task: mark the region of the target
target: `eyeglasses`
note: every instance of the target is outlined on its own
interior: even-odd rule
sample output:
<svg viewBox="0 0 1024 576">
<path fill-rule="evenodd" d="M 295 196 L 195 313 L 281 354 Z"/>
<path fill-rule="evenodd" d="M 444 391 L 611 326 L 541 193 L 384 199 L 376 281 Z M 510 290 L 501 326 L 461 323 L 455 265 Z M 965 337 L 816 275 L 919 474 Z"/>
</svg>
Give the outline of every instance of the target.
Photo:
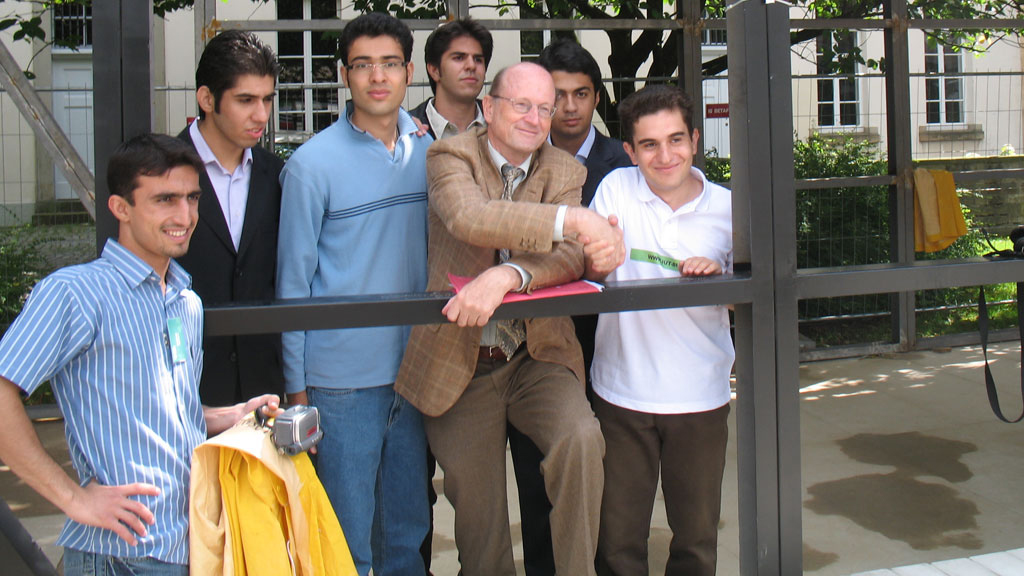
<svg viewBox="0 0 1024 576">
<path fill-rule="evenodd" d="M 406 66 L 406 61 L 388 61 L 381 63 L 377 63 L 361 62 L 344 67 L 352 73 L 370 75 L 374 69 L 379 69 L 386 74 L 396 75 L 404 71 Z"/>
<path fill-rule="evenodd" d="M 516 113 L 526 115 L 534 108 L 534 104 L 525 100 L 519 100 L 491 94 L 490 96 L 495 99 L 504 100 L 510 103 Z M 537 106 L 538 113 L 541 118 L 553 118 L 557 108 L 546 105 Z"/>
</svg>

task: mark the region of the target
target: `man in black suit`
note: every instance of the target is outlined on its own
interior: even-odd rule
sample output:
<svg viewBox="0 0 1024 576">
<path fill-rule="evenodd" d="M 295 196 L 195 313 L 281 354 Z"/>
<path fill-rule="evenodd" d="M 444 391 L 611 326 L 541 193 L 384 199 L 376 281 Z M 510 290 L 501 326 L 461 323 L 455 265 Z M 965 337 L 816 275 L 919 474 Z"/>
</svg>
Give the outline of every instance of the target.
<svg viewBox="0 0 1024 576">
<path fill-rule="evenodd" d="M 426 42 L 424 50 L 425 65 L 434 95 L 409 112 L 437 140 L 461 133 L 472 127 L 485 125 L 478 97 L 484 86 L 485 74 L 493 52 L 493 41 L 490 32 L 480 24 L 468 18 L 446 23 L 431 33 Z"/>
<path fill-rule="evenodd" d="M 281 199 L 279 177 L 283 163 L 277 156 L 257 146 L 269 120 L 279 67 L 274 51 L 249 32 L 227 31 L 211 40 L 202 54 L 196 73 L 198 118 L 178 136 L 194 145 L 206 168 L 200 175 L 201 194 L 198 221 L 188 253 L 177 261 L 193 276 L 193 288 L 207 305 L 244 301 L 268 301 L 274 299 L 278 227 Z M 201 402 L 208 405 L 227 405 L 265 393 L 284 394 L 280 334 L 204 337 L 204 366 L 200 387 Z"/>
<path fill-rule="evenodd" d="M 631 166 L 632 162 L 625 151 L 622 141 L 605 136 L 593 126 L 593 116 L 600 99 L 601 73 L 597 62 L 589 52 L 572 40 L 560 39 L 547 46 L 540 54 L 538 63 L 549 71 L 554 79 L 556 91 L 556 112 L 551 125 L 550 140 L 553 145 L 575 156 L 587 169 L 587 178 L 583 188 L 582 206 L 589 206 L 598 185 L 605 175 L 616 168 Z M 588 374 L 591 356 L 587 356 Z M 591 353 L 593 342 L 591 338 Z"/>
<path fill-rule="evenodd" d="M 621 140 L 608 137 L 596 130 L 592 123 L 595 110 L 600 100 L 601 73 L 598 64 L 590 53 L 574 41 L 563 39 L 552 43 L 541 52 L 538 62 L 553 75 L 556 91 L 556 113 L 551 123 L 550 142 L 573 155 L 587 167 L 587 177 L 582 190 L 582 205 L 588 207 L 600 182 L 608 173 L 617 168 L 633 166 Z M 593 360 L 597 315 L 573 317 L 577 335 L 583 350 L 589 396 L 590 367 Z"/>
</svg>

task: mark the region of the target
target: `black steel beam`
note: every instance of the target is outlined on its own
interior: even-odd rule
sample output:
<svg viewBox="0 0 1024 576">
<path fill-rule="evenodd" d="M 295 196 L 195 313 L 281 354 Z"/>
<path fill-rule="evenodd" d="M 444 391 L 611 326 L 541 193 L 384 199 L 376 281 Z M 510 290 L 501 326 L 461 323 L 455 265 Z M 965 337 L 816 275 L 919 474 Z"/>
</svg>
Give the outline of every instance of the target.
<svg viewBox="0 0 1024 576">
<path fill-rule="evenodd" d="M 94 122 L 94 162 L 96 210 L 96 233 L 97 255 L 101 251 L 107 239 L 117 235 L 117 222 L 107 207 L 109 195 L 105 168 L 113 152 L 122 140 L 121 37 L 121 1 L 97 2 L 93 7 L 93 24 L 95 31 L 104 31 L 93 36 L 93 72 L 94 102 L 98 104 L 93 108 Z"/>
<path fill-rule="evenodd" d="M 96 31 L 93 43 L 94 111 L 94 155 L 96 182 L 96 228 L 97 250 L 100 251 L 108 238 L 117 236 L 118 224 L 107 208 L 108 192 L 106 169 L 110 157 L 119 144 L 129 137 L 151 130 L 153 113 L 151 40 L 152 22 L 152 0 L 113 0 L 106 2 L 97 2 L 93 7 L 93 24 Z"/>
<path fill-rule="evenodd" d="M 437 323 L 446 321 L 440 312 L 452 293 L 398 294 L 289 300 L 206 308 L 205 331 L 208 335 L 267 333 L 287 331 Z M 495 312 L 495 318 L 540 317 L 723 304 L 750 301 L 751 285 L 749 272 L 710 278 L 687 278 L 609 283 L 602 294 L 590 294 L 504 304 Z"/>
<path fill-rule="evenodd" d="M 732 173 L 734 248 L 736 263 L 751 265 L 753 285 L 753 302 L 735 307 L 737 464 L 740 543 L 740 573 L 745 576 L 778 576 L 780 572 L 780 545 L 778 447 L 776 412 L 776 369 L 773 223 L 771 141 L 767 14 L 764 3 L 739 0 L 730 4 L 727 11 L 728 33 L 730 132 L 732 147 Z"/>
<path fill-rule="evenodd" d="M 836 268 L 817 268 L 800 270 L 797 275 L 796 290 L 799 299 L 803 299 L 922 290 L 1016 282 L 1024 278 L 1024 260 L 991 261 L 980 258 L 954 261 L 921 261 L 908 265 L 892 263 Z"/>
<path fill-rule="evenodd" d="M 507 18 L 509 19 L 481 19 L 477 21 L 491 31 L 568 30 L 675 30 L 684 26 L 682 20 L 669 19 L 523 19 Z M 350 21 L 342 19 L 315 19 L 311 20 L 229 20 L 218 21 L 223 29 L 240 29 L 252 31 L 276 32 L 293 31 L 340 31 Z M 412 30 L 434 30 L 446 20 L 402 20 Z"/>
<path fill-rule="evenodd" d="M 796 196 L 794 181 L 792 82 L 790 38 L 788 27 L 789 5 L 785 3 L 772 3 L 767 6 L 768 49 L 767 54 L 769 85 L 770 135 L 772 224 L 774 257 L 775 355 L 774 401 L 776 414 L 778 473 L 779 556 L 780 574 L 802 574 L 802 499 L 799 369 L 798 311 L 794 280 L 797 269 Z"/>
<path fill-rule="evenodd" d="M 685 25 L 682 19 L 634 19 L 608 18 L 604 19 L 482 19 L 478 21 L 490 30 L 658 30 L 674 30 Z M 348 21 L 343 19 L 279 20 L 254 20 L 218 20 L 222 29 L 239 29 L 268 32 L 297 31 L 340 31 Z M 988 19 L 907 19 L 906 26 L 912 29 L 965 29 L 970 30 L 993 29 L 1023 29 L 1024 25 L 1021 20 L 1010 18 L 992 18 Z M 872 19 L 868 20 L 851 18 L 823 19 L 796 19 L 790 19 L 788 25 L 791 30 L 883 30 L 893 28 L 892 18 Z M 403 20 L 412 30 L 433 30 L 447 20 Z M 727 30 L 726 19 L 703 19 L 700 26 L 706 30 Z M 449 12 L 459 5 L 460 1 L 449 3 Z"/>
<path fill-rule="evenodd" d="M 886 86 L 888 157 L 889 171 L 894 177 L 894 184 L 890 188 L 890 260 L 905 265 L 911 264 L 915 261 L 914 240 L 912 133 L 909 51 L 907 21 L 909 17 L 906 0 L 887 0 L 884 5 L 885 16 L 895 24 L 883 32 L 886 63 Z M 899 292 L 892 296 L 892 339 L 907 350 L 912 348 L 916 339 L 915 293 L 911 292 Z"/>
<path fill-rule="evenodd" d="M 682 24 L 681 39 L 678 46 L 679 78 L 679 85 L 691 96 L 696 108 L 693 118 L 694 124 L 691 128 L 703 136 L 704 130 L 704 108 L 702 62 L 702 33 L 701 20 L 702 0 L 683 0 L 679 5 L 681 11 L 680 20 Z M 704 140 L 700 140 L 700 151 L 694 160 L 694 165 L 703 170 L 705 166 Z"/>
</svg>

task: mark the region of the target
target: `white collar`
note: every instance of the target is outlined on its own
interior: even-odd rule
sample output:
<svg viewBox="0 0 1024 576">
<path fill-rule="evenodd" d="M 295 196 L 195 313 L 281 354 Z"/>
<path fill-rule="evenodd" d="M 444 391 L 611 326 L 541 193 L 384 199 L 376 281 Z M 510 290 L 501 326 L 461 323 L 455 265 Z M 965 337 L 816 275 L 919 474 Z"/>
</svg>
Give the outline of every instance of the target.
<svg viewBox="0 0 1024 576">
<path fill-rule="evenodd" d="M 209 146 L 199 129 L 199 118 L 197 117 L 189 127 L 189 133 L 195 148 L 200 158 L 206 166 L 213 164 L 215 165 L 226 174 L 230 174 L 223 166 Z M 242 160 L 240 166 L 247 170 L 252 163 L 252 151 L 250 147 L 243 150 Z"/>
<path fill-rule="evenodd" d="M 458 126 L 451 122 L 437 111 L 434 105 L 435 98 L 431 98 L 428 102 L 426 108 L 426 113 L 429 124 L 437 139 L 442 139 L 452 135 L 456 135 L 460 132 Z M 467 129 L 477 126 L 487 126 L 479 105 L 477 103 L 476 108 L 476 117 L 472 120 Z"/>
</svg>

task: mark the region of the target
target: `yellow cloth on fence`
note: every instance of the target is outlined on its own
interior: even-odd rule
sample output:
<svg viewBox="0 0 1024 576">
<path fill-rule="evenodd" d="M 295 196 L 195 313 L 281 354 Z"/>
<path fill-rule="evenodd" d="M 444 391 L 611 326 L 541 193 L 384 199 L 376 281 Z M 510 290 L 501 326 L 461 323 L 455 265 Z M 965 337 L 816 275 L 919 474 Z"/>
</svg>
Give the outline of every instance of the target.
<svg viewBox="0 0 1024 576">
<path fill-rule="evenodd" d="M 268 432 L 249 416 L 233 428 L 205 442 L 195 449 L 191 469 L 190 532 L 190 571 L 193 576 L 223 575 L 228 576 L 357 576 L 346 540 L 333 509 L 306 453 L 291 457 L 278 453 Z"/>
<path fill-rule="evenodd" d="M 918 168 L 914 170 L 915 251 L 934 252 L 946 248 L 967 232 L 966 225 L 952 175 L 949 171 Z"/>
</svg>

